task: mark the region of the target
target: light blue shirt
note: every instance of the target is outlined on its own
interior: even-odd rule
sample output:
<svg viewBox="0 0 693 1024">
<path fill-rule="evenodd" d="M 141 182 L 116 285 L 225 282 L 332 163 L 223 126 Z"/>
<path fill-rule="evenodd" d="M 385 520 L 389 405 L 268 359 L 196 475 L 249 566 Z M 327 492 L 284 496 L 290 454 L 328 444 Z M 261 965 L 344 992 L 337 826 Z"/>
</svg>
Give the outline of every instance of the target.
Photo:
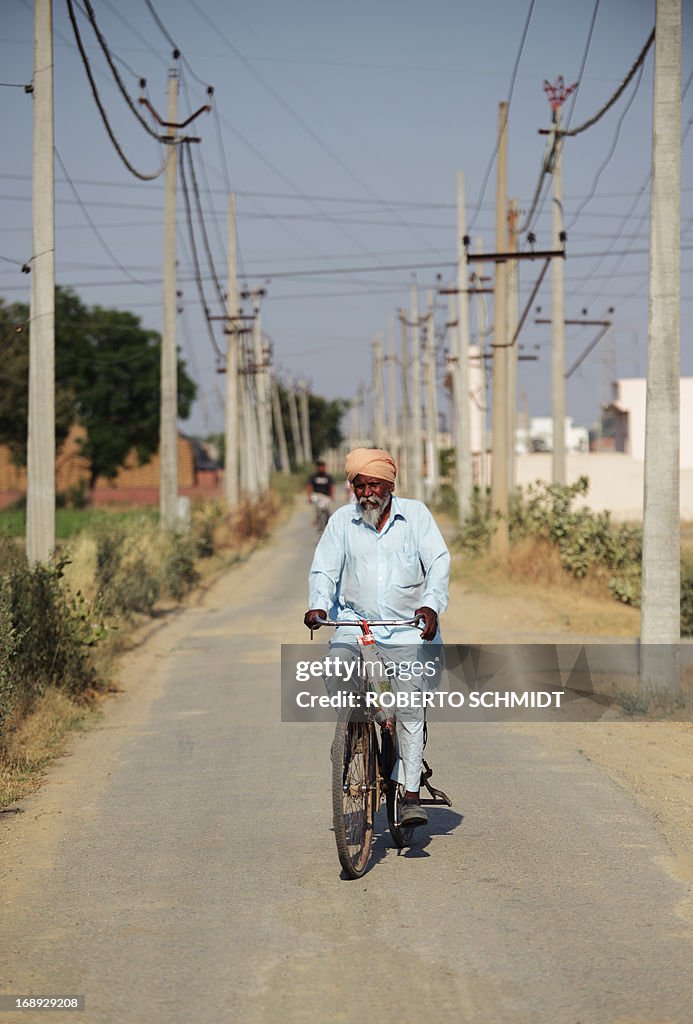
<svg viewBox="0 0 693 1024">
<path fill-rule="evenodd" d="M 400 498 L 393 494 L 389 518 L 381 532 L 363 521 L 359 505 L 342 506 L 332 515 L 316 549 L 309 577 L 309 608 L 323 609 L 328 617 L 339 620 L 370 619 L 390 620 L 412 618 L 416 609 L 425 606 L 440 614 L 447 609 L 450 556 L 440 531 L 426 505 L 419 501 Z M 379 640 L 408 644 L 421 644 L 419 627 L 378 627 L 372 631 Z M 355 631 L 339 628 L 334 640 L 342 640 Z"/>
</svg>

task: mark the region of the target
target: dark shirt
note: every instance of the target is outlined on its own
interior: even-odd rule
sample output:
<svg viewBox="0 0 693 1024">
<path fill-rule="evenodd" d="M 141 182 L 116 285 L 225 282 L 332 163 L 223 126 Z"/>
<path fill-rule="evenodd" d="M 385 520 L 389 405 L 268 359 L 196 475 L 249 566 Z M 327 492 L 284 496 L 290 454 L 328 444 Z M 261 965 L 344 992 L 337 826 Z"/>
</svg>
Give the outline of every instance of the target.
<svg viewBox="0 0 693 1024">
<path fill-rule="evenodd" d="M 310 479 L 309 482 L 314 493 L 329 495 L 334 482 L 332 477 L 328 474 L 315 473 Z"/>
</svg>

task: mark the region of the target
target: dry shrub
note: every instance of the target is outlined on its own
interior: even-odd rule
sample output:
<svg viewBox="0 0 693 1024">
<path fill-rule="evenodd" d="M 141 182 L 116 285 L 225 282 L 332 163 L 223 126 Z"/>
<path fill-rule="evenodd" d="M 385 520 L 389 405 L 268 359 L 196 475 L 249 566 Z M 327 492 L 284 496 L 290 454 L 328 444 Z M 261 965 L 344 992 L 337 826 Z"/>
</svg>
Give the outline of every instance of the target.
<svg viewBox="0 0 693 1024">
<path fill-rule="evenodd" d="M 80 592 L 90 599 L 95 599 L 97 591 L 97 541 L 94 536 L 83 531 L 72 540 L 66 550 L 65 555 L 67 561 L 64 568 L 64 579 L 74 593 Z"/>
<path fill-rule="evenodd" d="M 10 721 L 9 728 L 0 740 L 0 807 L 13 802 L 38 785 L 41 770 L 50 759 L 60 753 L 67 733 L 82 724 L 92 714 L 86 702 L 82 701 L 78 704 L 61 690 L 49 689 L 37 701 L 31 714 L 15 723 Z"/>
<path fill-rule="evenodd" d="M 582 595 L 598 598 L 611 597 L 610 582 L 614 574 L 610 570 L 597 566 L 592 566 L 583 577 L 577 578 L 567 572 L 557 546 L 544 538 L 524 537 L 512 544 L 502 569 L 513 580 L 551 588 L 570 589 Z"/>
<path fill-rule="evenodd" d="M 232 535 L 236 541 L 242 543 L 253 540 L 263 540 L 269 535 L 270 529 L 282 506 L 278 496 L 271 492 L 255 502 L 244 500 L 232 516 L 231 523 Z"/>
</svg>

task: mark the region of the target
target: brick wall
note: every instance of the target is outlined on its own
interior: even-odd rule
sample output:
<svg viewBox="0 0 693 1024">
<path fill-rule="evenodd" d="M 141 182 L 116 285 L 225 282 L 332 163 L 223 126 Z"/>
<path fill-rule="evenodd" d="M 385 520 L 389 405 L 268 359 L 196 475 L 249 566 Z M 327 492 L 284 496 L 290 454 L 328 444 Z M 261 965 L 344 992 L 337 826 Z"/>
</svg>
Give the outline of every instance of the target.
<svg viewBox="0 0 693 1024">
<path fill-rule="evenodd" d="M 113 480 L 98 478 L 95 492 L 109 492 L 136 489 L 159 489 L 160 459 L 156 453 L 150 461 L 142 466 L 138 465 L 136 451 L 128 456 L 126 463 Z M 56 457 L 56 489 L 59 494 L 89 480 L 89 462 L 80 455 L 79 441 L 84 435 L 82 428 L 74 427 L 61 447 Z M 26 493 L 26 469 L 13 464 L 7 447 L 0 444 L 0 506 L 7 504 Z M 196 482 L 193 447 L 189 439 L 178 436 L 178 482 L 181 489 L 195 488 Z"/>
</svg>

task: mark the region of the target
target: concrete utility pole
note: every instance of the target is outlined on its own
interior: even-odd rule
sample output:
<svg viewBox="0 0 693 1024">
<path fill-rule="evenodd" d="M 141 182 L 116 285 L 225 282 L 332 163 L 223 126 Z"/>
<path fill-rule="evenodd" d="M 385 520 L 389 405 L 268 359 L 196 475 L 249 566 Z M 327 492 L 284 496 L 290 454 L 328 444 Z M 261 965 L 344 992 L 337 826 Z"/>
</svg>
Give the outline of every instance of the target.
<svg viewBox="0 0 693 1024">
<path fill-rule="evenodd" d="M 390 451 L 398 466 L 401 460 L 397 428 L 397 388 L 396 381 L 397 373 L 394 330 L 394 317 L 389 315 L 387 325 L 387 353 L 386 358 L 387 365 L 388 437 L 388 443 Z"/>
<path fill-rule="evenodd" d="M 480 294 L 476 297 L 478 340 L 482 386 L 480 401 L 482 406 L 481 415 L 480 447 L 481 457 L 479 480 L 481 489 L 484 494 L 490 483 L 490 474 L 488 460 L 488 427 L 487 423 L 488 411 L 488 390 L 486 366 L 487 304 L 484 294 Z M 475 273 L 473 283 L 475 290 L 482 287 L 482 276 Z M 476 243 L 476 251 L 480 253 L 483 249 L 483 238 L 479 237 Z"/>
<path fill-rule="evenodd" d="M 257 501 L 260 495 L 260 480 L 258 468 L 258 438 L 257 419 L 255 413 L 255 396 L 253 387 L 254 375 L 252 369 L 253 360 L 250 356 L 244 340 L 241 350 L 241 361 L 240 372 L 242 427 L 241 433 L 242 443 L 241 479 L 242 486 L 246 496 L 251 501 Z"/>
<path fill-rule="evenodd" d="M 55 546 L 55 334 L 54 295 L 55 291 L 54 190 L 54 142 L 52 0 L 35 0 L 33 104 L 32 257 L 29 337 L 29 386 L 27 454 L 27 508 L 26 551 L 29 564 L 50 560 Z"/>
<path fill-rule="evenodd" d="M 424 487 L 422 457 L 422 428 L 421 383 L 420 328 L 418 305 L 418 287 L 415 280 L 411 284 L 410 297 L 410 308 L 412 340 L 411 351 L 411 450 L 412 456 L 410 485 L 414 498 L 420 501 L 424 501 Z"/>
<path fill-rule="evenodd" d="M 492 510 L 501 516 L 492 538 L 491 548 L 493 555 L 502 557 L 507 554 L 509 546 L 507 515 L 508 511 L 508 371 L 507 347 L 493 347 L 493 449 L 491 503 Z M 499 138 L 497 160 L 496 235 L 496 249 L 498 253 L 506 251 L 507 237 L 507 103 L 503 102 L 499 106 Z M 498 260 L 495 264 L 494 302 L 494 346 L 507 346 L 507 263 Z"/>
<path fill-rule="evenodd" d="M 439 478 L 437 377 L 434 319 L 434 295 L 433 291 L 427 291 L 427 306 L 429 314 L 426 327 L 425 374 L 425 394 L 427 461 L 427 500 L 435 499 L 439 485 Z"/>
<path fill-rule="evenodd" d="M 382 448 L 385 444 L 385 414 L 383 380 L 383 335 L 377 335 L 373 343 L 373 375 L 374 385 L 373 389 L 374 417 L 374 441 L 375 447 Z"/>
<path fill-rule="evenodd" d="M 451 335 L 454 345 L 452 369 L 453 397 L 456 419 L 456 488 L 459 523 L 464 524 L 470 512 L 473 487 L 473 473 L 471 443 L 469 395 L 469 307 L 466 257 L 464 243 L 466 232 L 466 217 L 464 197 L 464 175 L 460 170 L 457 174 L 456 191 L 457 213 L 457 295 L 458 325 Z"/>
<path fill-rule="evenodd" d="M 278 382 L 273 375 L 271 379 L 272 403 L 275 433 L 278 448 L 281 472 L 286 475 L 290 474 L 290 464 L 282 414 Z"/>
<path fill-rule="evenodd" d="M 511 492 L 515 486 L 516 478 L 515 438 L 517 423 L 518 359 L 518 344 L 516 343 L 507 349 L 508 357 L 508 392 L 509 396 L 508 413 L 508 485 Z M 508 306 L 507 311 L 508 339 L 514 339 L 518 324 L 519 266 L 517 259 L 508 262 Z M 519 219 L 519 205 L 517 199 L 512 199 L 509 204 L 508 225 L 508 248 L 512 253 L 517 251 L 517 234 Z M 558 261 L 563 266 L 563 260 L 554 260 L 554 266 Z"/>
<path fill-rule="evenodd" d="M 296 396 L 296 387 L 294 381 L 289 381 L 287 385 L 287 393 L 289 409 L 289 418 L 295 458 L 295 468 L 298 469 L 308 461 L 305 455 L 299 425 Z"/>
<path fill-rule="evenodd" d="M 257 419 L 259 462 L 259 482 L 261 491 L 267 491 L 269 487 L 271 468 L 271 439 L 269 429 L 269 414 L 270 408 L 266 361 L 262 338 L 262 329 L 260 309 L 260 300 L 265 291 L 261 289 L 252 292 L 252 298 L 254 314 L 253 327 L 253 351 L 255 378 L 255 387 L 257 402 Z"/>
<path fill-rule="evenodd" d="M 160 447 L 160 522 L 163 529 L 174 530 L 177 522 L 178 473 L 177 430 L 177 357 L 176 324 L 177 307 L 176 284 L 176 201 L 178 146 L 172 143 L 168 147 L 165 189 L 165 215 L 163 271 L 163 326 L 161 350 Z M 169 72 L 167 121 L 170 126 L 178 123 L 178 107 L 179 79 L 177 70 L 172 68 Z M 176 128 L 170 127 L 167 134 L 171 139 L 176 139 Z"/>
<path fill-rule="evenodd" d="M 309 393 L 308 382 L 304 380 L 299 381 L 300 393 L 301 424 L 304 454 L 307 462 L 312 462 L 313 458 L 312 449 L 312 442 L 310 429 L 309 406 Z"/>
<path fill-rule="evenodd" d="M 552 478 L 554 484 L 566 484 L 565 429 L 566 404 L 565 386 L 564 259 L 553 259 L 552 264 L 552 368 L 551 372 L 553 433 Z M 561 120 L 561 106 L 554 111 L 555 140 L 554 145 L 552 213 L 552 239 L 554 249 L 560 249 L 564 228 L 563 203 L 563 138 L 560 132 Z"/>
<path fill-rule="evenodd" d="M 401 480 L 401 487 L 407 494 L 410 482 L 412 460 L 410 439 L 411 433 L 411 422 L 409 392 L 409 369 L 408 330 L 404 310 L 400 309 L 398 313 L 400 324 L 401 401 L 401 408 L 400 412 L 401 424 L 400 434 L 401 454 L 399 471 Z"/>
<path fill-rule="evenodd" d="M 234 194 L 230 193 L 228 199 L 228 257 L 227 312 L 226 410 L 225 433 L 225 471 L 224 476 L 226 501 L 231 508 L 235 508 L 239 501 L 239 333 L 241 322 L 237 319 L 240 314 L 237 280 L 237 241 Z"/>
<path fill-rule="evenodd" d="M 645 445 L 640 676 L 642 686 L 675 689 L 679 684 L 680 596 L 680 326 L 681 56 L 681 0 L 657 0 L 655 46 L 649 274 L 648 362 Z"/>
</svg>

